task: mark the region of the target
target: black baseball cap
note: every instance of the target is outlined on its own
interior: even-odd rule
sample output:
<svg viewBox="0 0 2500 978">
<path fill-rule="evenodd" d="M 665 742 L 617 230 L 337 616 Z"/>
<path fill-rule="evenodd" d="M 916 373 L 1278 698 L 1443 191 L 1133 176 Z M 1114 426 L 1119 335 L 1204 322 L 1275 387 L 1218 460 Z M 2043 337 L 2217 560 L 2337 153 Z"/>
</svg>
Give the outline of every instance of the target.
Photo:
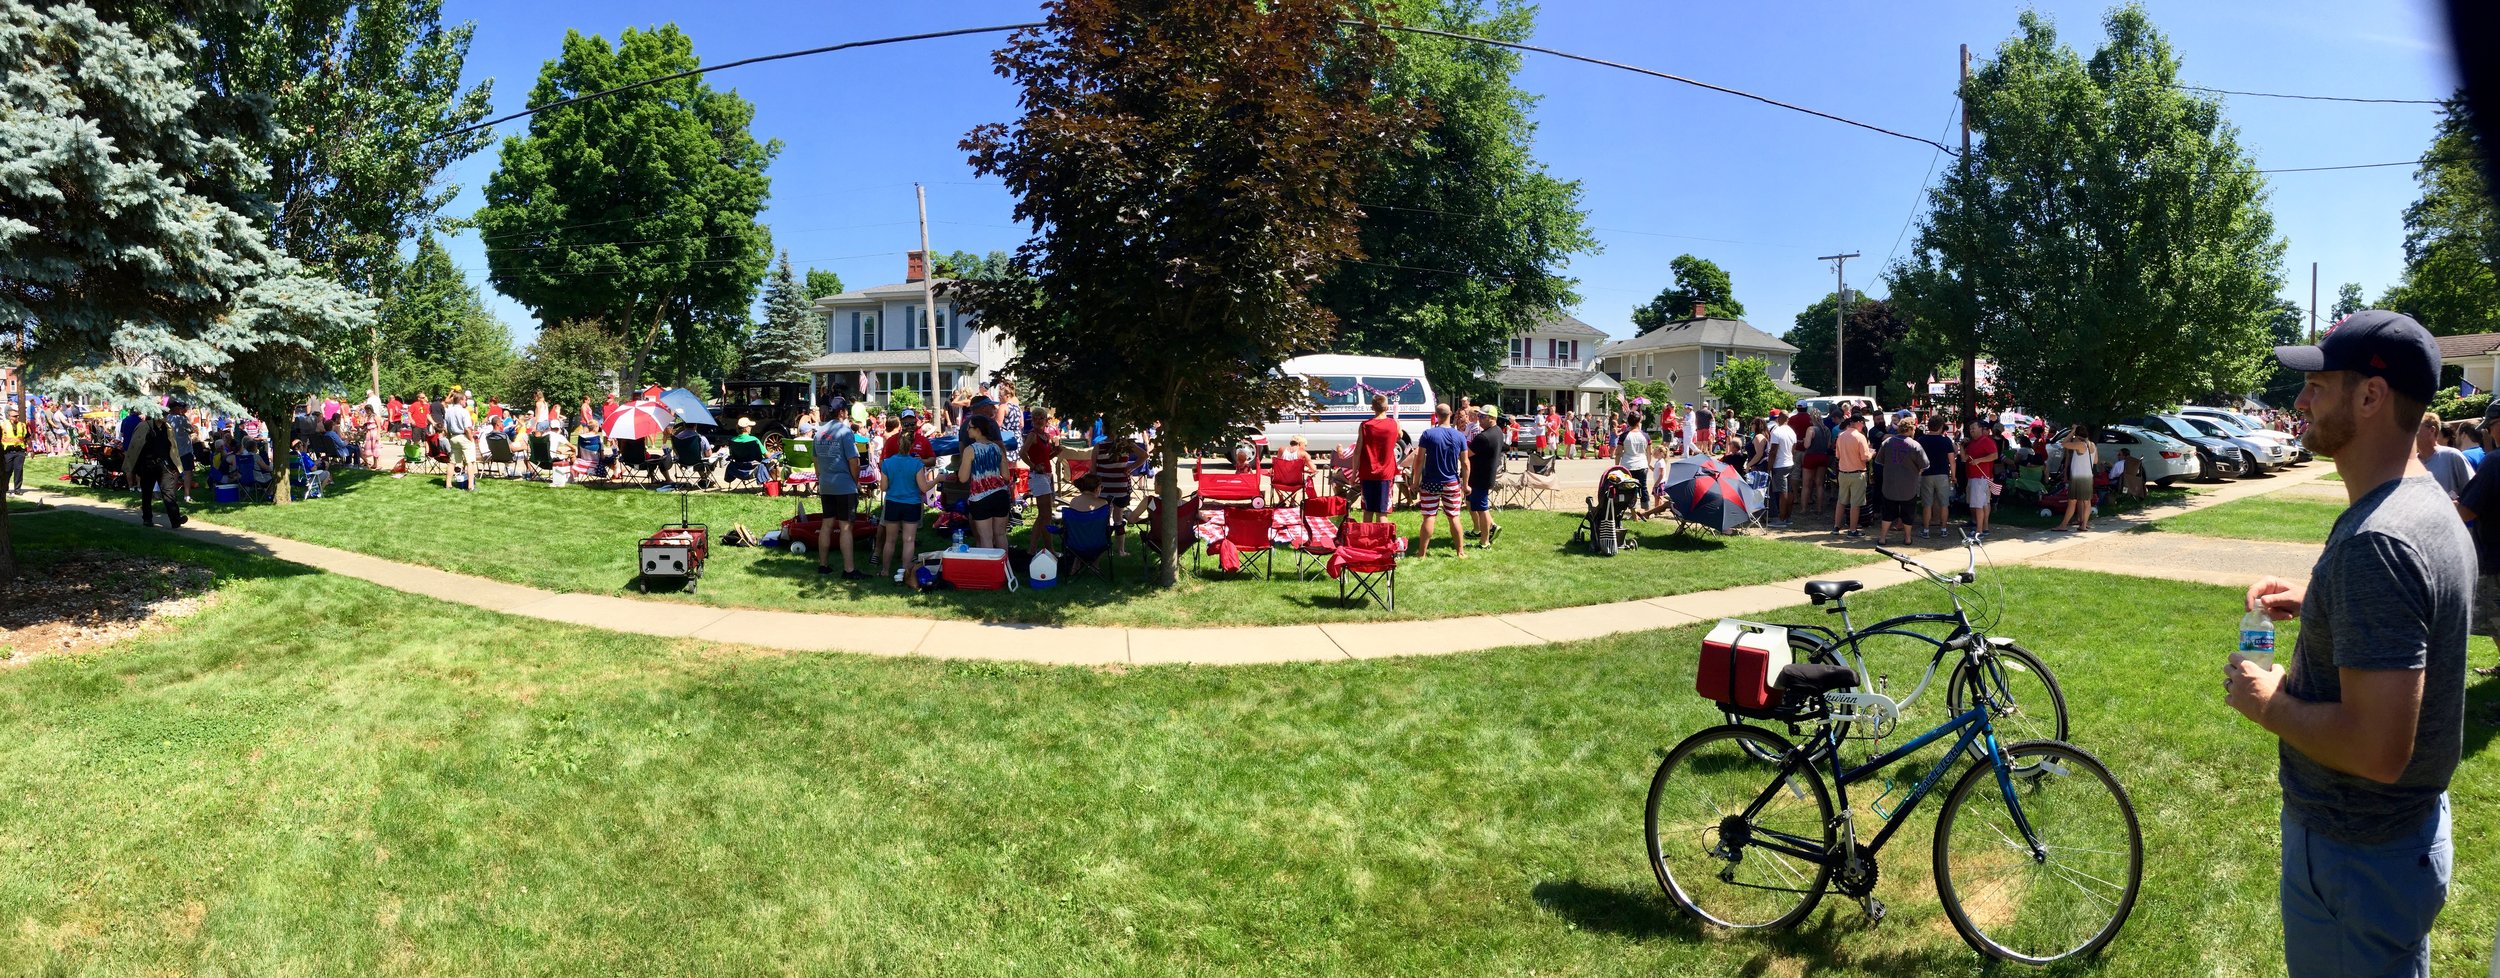
<svg viewBox="0 0 2500 978">
<path fill-rule="evenodd" d="M 2334 324 L 2316 346 L 2276 346 L 2275 357 L 2287 369 L 2303 372 L 2346 371 L 2385 379 L 2391 389 L 2417 403 L 2429 404 L 2439 387 L 2441 357 L 2434 337 L 2412 317 L 2393 311 L 2372 309 L 2355 313 Z"/>
</svg>

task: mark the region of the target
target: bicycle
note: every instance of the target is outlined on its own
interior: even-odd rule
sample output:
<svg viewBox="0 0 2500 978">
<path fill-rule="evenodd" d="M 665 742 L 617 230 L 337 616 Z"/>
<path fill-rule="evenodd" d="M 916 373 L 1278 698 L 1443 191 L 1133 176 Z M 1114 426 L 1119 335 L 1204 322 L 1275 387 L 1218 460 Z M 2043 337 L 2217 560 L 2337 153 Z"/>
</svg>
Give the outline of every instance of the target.
<svg viewBox="0 0 2500 978">
<path fill-rule="evenodd" d="M 1969 766 L 1947 794 L 1935 826 L 1932 861 L 1938 897 L 1958 933 L 1977 951 L 2004 959 L 2039 965 L 2097 951 L 2113 938 L 2130 914 L 2141 882 L 2142 846 L 2137 817 L 2125 790 L 2096 757 L 2062 740 L 1999 742 L 1991 685 L 1981 680 L 1985 641 L 1971 633 L 1944 643 L 1963 660 L 1954 677 L 1966 685 L 1971 707 L 1888 752 L 1844 770 L 1837 746 L 1843 728 L 1862 719 L 1845 690 L 1859 682 L 1846 666 L 1795 663 L 1780 670 L 1779 703 L 1757 718 L 1815 725 L 1803 747 L 1760 727 L 1726 723 L 1692 735 L 1671 750 L 1654 775 L 1644 814 L 1648 854 L 1659 884 L 1680 907 L 1712 925 L 1737 929 L 1784 928 L 1808 915 L 1831 887 L 1855 899 L 1877 924 L 1886 911 L 1875 895 L 1878 853 L 1963 754 L 1976 747 L 1984 762 Z M 1869 806 L 1886 823 L 1869 841 L 1859 841 L 1847 790 L 1933 742 L 1958 733 L 1958 740 L 1889 812 L 1883 806 L 1893 784 Z M 1817 766 L 1828 763 L 1840 808 Z"/>
<path fill-rule="evenodd" d="M 1986 677 L 1992 689 L 1996 725 L 2007 729 L 2009 740 L 2067 740 L 2070 721 L 2060 685 L 2042 659 L 2010 639 L 1985 636 L 1983 626 L 1974 623 L 1964 602 L 1962 588 L 1976 583 L 1979 540 L 1968 532 L 1963 533 L 1966 567 L 1956 574 L 1941 574 L 1916 559 L 1878 545 L 1875 550 L 1943 590 L 1954 609 L 1952 613 L 1926 612 L 1894 616 L 1860 629 L 1852 624 L 1845 596 L 1863 588 L 1859 581 L 1809 581 L 1803 588 L 1812 603 L 1842 617 L 1840 630 L 1804 623 L 1784 624 L 1795 661 L 1821 665 L 1851 666 L 1858 677 L 1876 676 L 1873 693 L 1858 692 L 1856 685 L 1840 691 L 1871 731 L 1855 738 L 1880 740 L 1928 690 L 1951 653 L 1949 642 L 1971 636 L 1981 652 L 1976 658 L 1958 657 L 1944 688 L 1950 713 L 1963 713 L 1964 670 L 1975 670 Z M 1934 647 L 1924 672 L 1908 694 L 1896 700 L 1888 696 L 1888 675 L 1869 672 L 1863 644 L 1879 635 L 1913 639 Z M 1922 624 L 1952 626 L 1941 639 L 1909 627 Z M 1742 724 L 1748 718 L 1727 711 L 1726 722 Z"/>
</svg>

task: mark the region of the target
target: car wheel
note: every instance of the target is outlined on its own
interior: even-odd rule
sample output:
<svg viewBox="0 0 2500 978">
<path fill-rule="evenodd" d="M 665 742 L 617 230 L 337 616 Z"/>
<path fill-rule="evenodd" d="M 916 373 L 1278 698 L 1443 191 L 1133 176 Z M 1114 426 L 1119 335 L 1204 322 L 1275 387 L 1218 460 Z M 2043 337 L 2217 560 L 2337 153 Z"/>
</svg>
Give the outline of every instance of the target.
<svg viewBox="0 0 2500 978">
<path fill-rule="evenodd" d="M 2170 477 L 2157 480 L 2156 484 L 2163 488 L 2171 488 L 2177 481 L 2177 477 Z"/>
</svg>

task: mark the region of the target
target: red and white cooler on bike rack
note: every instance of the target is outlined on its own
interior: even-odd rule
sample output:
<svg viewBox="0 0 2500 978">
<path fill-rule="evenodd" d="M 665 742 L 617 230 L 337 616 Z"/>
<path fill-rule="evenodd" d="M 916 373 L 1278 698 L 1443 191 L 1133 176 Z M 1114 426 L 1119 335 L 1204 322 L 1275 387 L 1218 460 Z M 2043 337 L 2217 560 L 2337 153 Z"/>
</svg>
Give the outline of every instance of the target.
<svg viewBox="0 0 2500 978">
<path fill-rule="evenodd" d="M 1704 637 L 1695 688 L 1700 695 L 1738 711 L 1768 711 L 1782 705 L 1782 693 L 1774 687 L 1782 669 L 1793 661 L 1786 627 L 1729 619 L 1723 619 Z"/>
</svg>

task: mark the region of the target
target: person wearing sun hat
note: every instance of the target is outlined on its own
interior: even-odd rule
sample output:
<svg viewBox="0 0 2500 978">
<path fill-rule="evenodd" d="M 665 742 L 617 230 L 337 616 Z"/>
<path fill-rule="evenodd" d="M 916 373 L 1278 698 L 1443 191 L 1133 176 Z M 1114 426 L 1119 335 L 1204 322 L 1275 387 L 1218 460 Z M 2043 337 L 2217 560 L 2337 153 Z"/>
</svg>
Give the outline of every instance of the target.
<svg viewBox="0 0 2500 978">
<path fill-rule="evenodd" d="M 2429 929 L 2446 901 L 2453 860 L 2448 786 L 2462 755 L 2467 643 L 2476 587 L 2474 547 L 2459 510 L 2415 456 L 2415 428 L 2439 385 L 2441 357 L 2431 334 L 2408 315 L 2369 309 L 2343 319 L 2316 345 L 2276 347 L 2276 360 L 2306 377 L 2294 406 L 2311 421 L 2305 440 L 2314 453 L 2333 459 L 2350 504 L 2335 524 L 2305 586 L 2269 576 L 2247 590 L 2244 608 L 2304 622 L 2286 666 L 2234 654 L 2225 669 L 2225 702 L 2278 738 L 2278 781 L 2282 790 L 2280 898 L 2287 970 L 2292 976 L 2429 974 Z"/>
</svg>

